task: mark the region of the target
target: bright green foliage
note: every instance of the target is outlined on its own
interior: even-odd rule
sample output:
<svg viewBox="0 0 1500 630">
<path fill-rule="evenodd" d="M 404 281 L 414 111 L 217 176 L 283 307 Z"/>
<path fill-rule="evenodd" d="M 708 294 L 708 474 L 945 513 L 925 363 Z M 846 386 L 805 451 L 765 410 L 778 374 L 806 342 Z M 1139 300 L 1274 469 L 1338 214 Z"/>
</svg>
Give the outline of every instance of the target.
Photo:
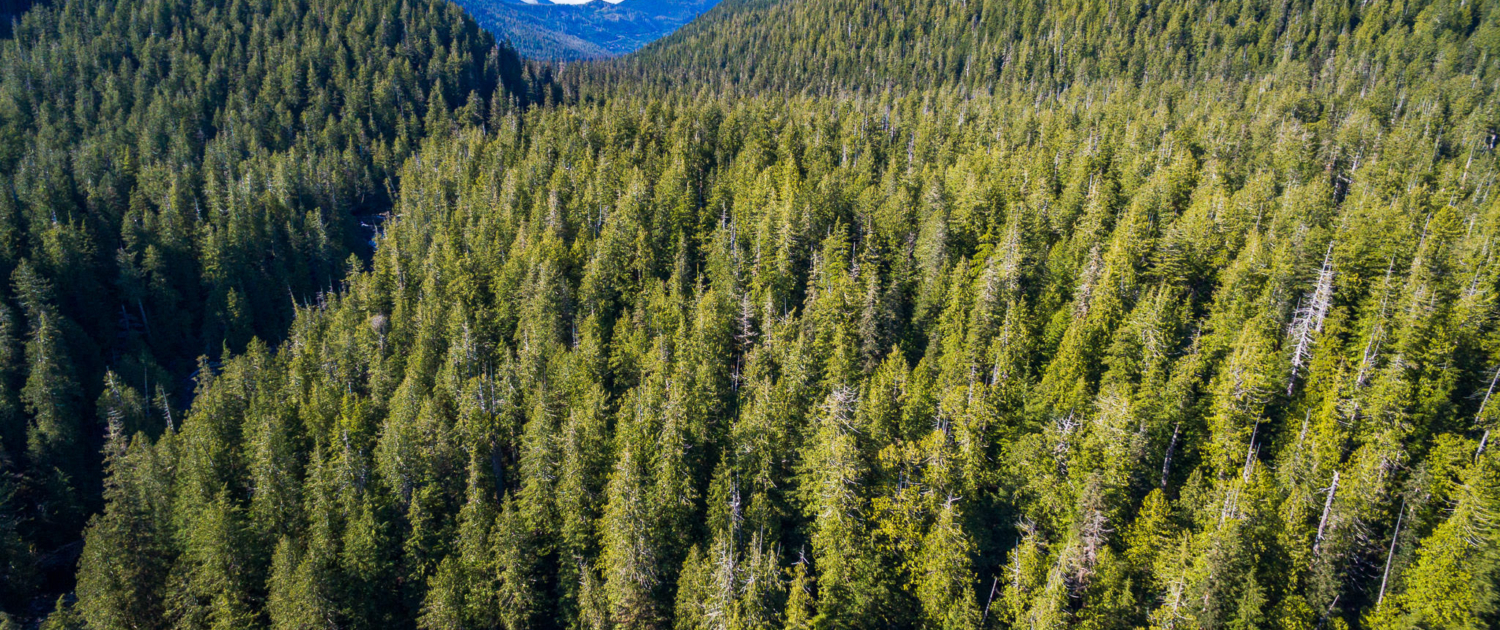
<svg viewBox="0 0 1500 630">
<path fill-rule="evenodd" d="M 1381 628 L 1412 628 L 1421 627 L 1474 628 L 1485 627 L 1500 605 L 1500 594 L 1497 590 L 1500 568 L 1499 541 L 1500 537 L 1491 516 L 1500 505 L 1500 481 L 1496 457 L 1490 451 L 1461 473 L 1460 487 L 1454 489 L 1454 506 L 1451 514 L 1421 543 L 1405 581 L 1405 589 L 1386 601 L 1372 615 L 1371 626 Z"/>
</svg>

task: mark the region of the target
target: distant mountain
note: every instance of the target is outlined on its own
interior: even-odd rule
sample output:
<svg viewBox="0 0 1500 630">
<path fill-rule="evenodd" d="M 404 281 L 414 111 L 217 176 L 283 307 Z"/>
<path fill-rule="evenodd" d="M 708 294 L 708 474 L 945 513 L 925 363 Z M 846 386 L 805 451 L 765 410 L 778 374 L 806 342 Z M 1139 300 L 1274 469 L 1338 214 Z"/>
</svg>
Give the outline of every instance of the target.
<svg viewBox="0 0 1500 630">
<path fill-rule="evenodd" d="M 522 55 L 533 59 L 569 60 L 610 57 L 629 53 L 676 30 L 716 4 L 717 0 L 555 0 L 455 0 L 499 39 L 508 39 Z"/>
</svg>

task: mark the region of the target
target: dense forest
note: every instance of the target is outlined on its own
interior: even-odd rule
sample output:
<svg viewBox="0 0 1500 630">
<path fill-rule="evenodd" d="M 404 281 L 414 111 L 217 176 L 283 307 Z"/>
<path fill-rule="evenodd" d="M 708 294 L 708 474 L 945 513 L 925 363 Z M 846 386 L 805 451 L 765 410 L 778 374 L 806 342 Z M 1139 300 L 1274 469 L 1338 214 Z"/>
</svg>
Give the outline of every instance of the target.
<svg viewBox="0 0 1500 630">
<path fill-rule="evenodd" d="M 853 91 L 909 93 L 947 84 L 990 93 L 1023 91 L 1038 97 L 1079 87 L 1124 81 L 1139 86 L 1166 84 L 1197 85 L 1206 81 L 1251 82 L 1272 72 L 1285 60 L 1308 64 L 1309 81 L 1328 70 L 1324 64 L 1363 65 L 1358 73 L 1406 82 L 1428 80 L 1445 44 L 1483 72 L 1487 52 L 1498 44 L 1490 3 L 1246 1 L 1165 0 L 1013 2 L 1009 0 L 903 0 L 895 3 L 866 0 L 726 0 L 674 35 L 650 45 L 642 53 L 609 63 L 571 65 L 603 99 L 647 85 L 756 95 L 784 93 L 842 97 Z"/>
<path fill-rule="evenodd" d="M 394 174 L 431 127 L 477 122 L 481 112 L 520 106 L 534 95 L 521 61 L 446 2 L 223 2 L 129 1 L 43 3 L 14 22 L 15 33 L 0 44 L 0 346 L 0 603 L 13 612 L 60 567 L 69 574 L 85 519 L 101 508 L 103 428 L 95 404 L 113 382 L 128 382 L 162 414 L 180 416 L 191 395 L 198 357 L 243 350 L 252 338 L 280 341 L 300 304 L 342 282 L 353 255 L 370 253 L 370 231 L 392 204 Z M 164 423 L 123 427 L 156 436 Z"/>
<path fill-rule="evenodd" d="M 1489 628 L 1500 622 L 1500 402 L 1500 196 L 1500 3 L 1463 0 L 888 1 L 728 0 L 674 35 L 622 59 L 552 67 L 523 61 L 452 5 L 434 0 L 60 0 L 28 10 L 0 50 L 0 348 L 0 625 L 82 628 L 1213 628 Z"/>
</svg>

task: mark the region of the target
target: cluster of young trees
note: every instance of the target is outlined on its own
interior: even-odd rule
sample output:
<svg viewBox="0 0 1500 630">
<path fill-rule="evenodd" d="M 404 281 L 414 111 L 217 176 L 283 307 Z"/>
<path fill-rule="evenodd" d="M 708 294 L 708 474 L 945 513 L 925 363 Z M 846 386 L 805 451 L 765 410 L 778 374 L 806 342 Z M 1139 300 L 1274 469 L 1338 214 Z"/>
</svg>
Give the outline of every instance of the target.
<svg viewBox="0 0 1500 630">
<path fill-rule="evenodd" d="M 101 8 L 73 2 L 30 12 L 0 51 L 0 185 L 11 284 L 0 313 L 0 403 L 8 461 L 0 501 L 0 581 L 20 597 L 39 554 L 90 512 L 87 472 L 99 466 L 104 508 L 88 520 L 73 598 L 61 599 L 46 628 L 1064 628 L 1479 628 L 1500 624 L 1500 457 L 1491 443 L 1500 416 L 1498 143 L 1500 139 L 1500 15 L 1494 2 L 1364 0 L 970 3 L 734 2 L 634 58 L 548 69 L 523 65 L 444 3 L 118 0 Z M 393 204 L 367 259 L 352 218 Z M 173 374 L 193 374 L 191 406 L 172 395 Z"/>
<path fill-rule="evenodd" d="M 253 337 L 279 341 L 292 320 L 295 305 L 335 286 L 346 275 L 349 255 L 369 252 L 370 225 L 390 207 L 395 172 L 431 127 L 478 124 L 489 111 L 519 106 L 534 95 L 520 60 L 447 2 L 375 0 L 239 1 L 120 0 L 43 3 L 17 20 L 11 37 L 0 42 L 0 607 L 20 611 L 54 566 L 70 571 L 86 516 L 100 508 L 101 457 L 105 434 L 94 403 L 124 382 L 162 413 L 181 415 L 198 357 L 242 350 Z M 157 435 L 167 424 L 127 419 L 121 431 Z"/>
</svg>

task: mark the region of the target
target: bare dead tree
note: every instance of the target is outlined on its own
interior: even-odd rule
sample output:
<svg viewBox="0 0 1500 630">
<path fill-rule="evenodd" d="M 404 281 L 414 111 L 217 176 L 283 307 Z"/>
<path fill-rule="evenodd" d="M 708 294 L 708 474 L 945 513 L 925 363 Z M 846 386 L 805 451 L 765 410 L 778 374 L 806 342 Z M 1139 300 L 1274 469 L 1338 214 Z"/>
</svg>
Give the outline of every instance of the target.
<svg viewBox="0 0 1500 630">
<path fill-rule="evenodd" d="M 1383 573 L 1381 585 L 1377 599 L 1376 607 L 1378 608 L 1383 600 L 1387 585 L 1392 559 L 1399 535 L 1401 525 L 1405 510 L 1405 499 L 1403 499 L 1396 523 Z"/>
<path fill-rule="evenodd" d="M 980 627 L 984 627 L 989 612 L 993 602 L 994 597 L 998 591 L 998 574 L 992 580 L 992 586 L 981 618 Z"/>
<path fill-rule="evenodd" d="M 1335 470 L 1328 492 L 1317 533 L 1314 548 L 1314 556 L 1319 552 L 1321 543 L 1324 539 L 1325 531 L 1334 498 L 1337 490 L 1339 477 L 1339 472 Z"/>
<path fill-rule="evenodd" d="M 1075 289 L 1074 314 L 1075 319 L 1082 319 L 1087 316 L 1091 305 L 1096 283 L 1103 274 L 1104 264 L 1099 246 L 1097 244 L 1092 247 L 1085 266 L 1079 274 L 1079 286 Z"/>
<path fill-rule="evenodd" d="M 1389 262 L 1381 290 L 1382 299 L 1378 315 L 1369 335 L 1366 346 L 1363 352 L 1359 370 L 1355 380 L 1356 387 L 1364 387 L 1369 370 L 1374 364 L 1383 341 L 1385 332 L 1383 326 L 1389 295 L 1389 289 L 1394 262 L 1394 257 Z"/>
<path fill-rule="evenodd" d="M 1500 381 L 1500 369 L 1497 370 L 1491 382 L 1483 399 L 1480 407 L 1476 414 L 1475 424 L 1479 424 L 1483 419 L 1483 415 L 1487 407 L 1488 402 L 1493 394 L 1497 381 Z M 1476 451 L 1476 458 L 1481 455 L 1486 445 L 1490 430 L 1486 429 Z"/>
<path fill-rule="evenodd" d="M 1162 469 L 1161 482 L 1161 487 L 1164 491 L 1167 486 L 1173 452 L 1177 443 L 1180 432 L 1180 421 L 1174 425 L 1174 430 L 1166 452 Z"/>
<path fill-rule="evenodd" d="M 1291 396 L 1299 371 L 1310 357 L 1316 334 L 1320 332 L 1331 303 L 1333 281 L 1335 273 L 1331 257 L 1334 244 L 1330 243 L 1311 295 L 1299 303 L 1287 333 L 1293 345 L 1293 351 L 1291 359 L 1291 374 L 1286 393 Z"/>
</svg>

